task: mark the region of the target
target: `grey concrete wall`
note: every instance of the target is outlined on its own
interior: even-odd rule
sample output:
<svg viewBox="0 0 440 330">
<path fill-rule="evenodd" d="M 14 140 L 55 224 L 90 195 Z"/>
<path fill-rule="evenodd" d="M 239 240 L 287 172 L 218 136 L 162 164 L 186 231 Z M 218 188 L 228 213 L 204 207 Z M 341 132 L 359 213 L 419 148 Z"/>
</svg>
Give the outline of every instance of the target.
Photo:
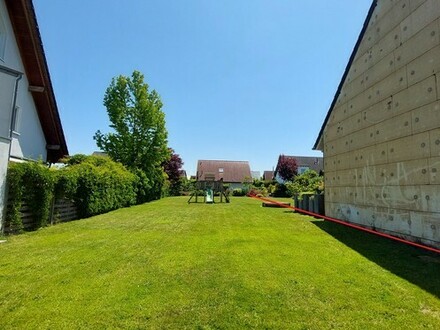
<svg viewBox="0 0 440 330">
<path fill-rule="evenodd" d="M 379 0 L 332 113 L 323 133 L 326 198 L 326 211 L 327 215 L 360 224 L 440 248 L 440 0 Z"/>
</svg>

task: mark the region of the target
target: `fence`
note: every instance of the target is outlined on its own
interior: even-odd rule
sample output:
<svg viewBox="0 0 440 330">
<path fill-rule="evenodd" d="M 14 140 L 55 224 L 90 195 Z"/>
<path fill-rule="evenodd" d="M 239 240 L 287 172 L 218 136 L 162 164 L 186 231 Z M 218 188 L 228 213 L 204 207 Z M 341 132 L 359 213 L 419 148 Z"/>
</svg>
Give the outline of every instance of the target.
<svg viewBox="0 0 440 330">
<path fill-rule="evenodd" d="M 57 223 L 66 222 L 78 219 L 78 214 L 77 209 L 73 202 L 69 200 L 65 199 L 54 200 L 49 217 L 48 223 L 53 224 Z M 23 226 L 23 230 L 32 230 L 36 228 L 36 224 L 33 218 L 32 212 L 30 208 L 26 203 L 22 203 L 20 210 L 21 219 Z M 12 231 L 9 223 L 5 223 L 4 232 L 7 233 L 11 233 Z M 10 206 L 10 200 L 8 200 L 7 212 L 9 212 Z"/>
</svg>

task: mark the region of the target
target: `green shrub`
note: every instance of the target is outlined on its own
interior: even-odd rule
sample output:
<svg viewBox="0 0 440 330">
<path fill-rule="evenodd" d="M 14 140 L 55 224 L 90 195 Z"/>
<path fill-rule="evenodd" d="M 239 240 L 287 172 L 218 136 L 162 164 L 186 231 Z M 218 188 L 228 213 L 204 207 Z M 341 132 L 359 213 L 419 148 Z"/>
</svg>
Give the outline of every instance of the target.
<svg viewBox="0 0 440 330">
<path fill-rule="evenodd" d="M 10 163 L 7 176 L 8 186 L 8 194 L 11 201 L 9 212 L 7 214 L 6 220 L 12 232 L 22 232 L 23 226 L 20 215 L 20 210 L 23 201 L 27 203 L 32 214 L 34 229 L 47 225 L 49 220 L 51 203 L 53 198 L 55 178 L 50 169 L 41 163 L 26 162 L 22 163 Z"/>
<path fill-rule="evenodd" d="M 236 189 L 233 189 L 232 194 L 234 196 L 245 196 L 247 192 L 246 190 L 238 188 L 234 188 Z"/>
<path fill-rule="evenodd" d="M 276 183 L 274 188 L 272 192 L 272 196 L 275 197 L 290 197 L 293 195 L 288 190 L 286 184 Z"/>
<path fill-rule="evenodd" d="M 6 224 L 10 229 L 13 232 L 17 233 L 23 231 L 23 225 L 20 214 L 20 210 L 22 205 L 24 190 L 23 180 L 23 176 L 24 168 L 16 164 L 10 164 L 7 174 L 8 194 L 9 203 L 8 207 L 8 211 L 6 214 Z"/>
<path fill-rule="evenodd" d="M 131 205 L 136 204 L 136 193 L 139 180 L 136 175 L 127 170 L 122 164 L 114 162 L 110 158 L 102 157 L 79 155 L 67 160 L 67 166 L 60 170 L 60 176 L 57 182 L 57 193 L 64 193 L 65 196 L 73 200 L 78 209 L 78 212 L 81 217 L 86 217 L 106 212 Z"/>
<path fill-rule="evenodd" d="M 301 193 L 310 192 L 318 193 L 318 194 L 322 192 L 324 188 L 324 182 L 323 177 L 319 175 L 316 171 L 308 170 L 303 173 L 295 177 L 293 181 L 286 184 L 287 188 L 292 195 L 300 195 Z"/>
<path fill-rule="evenodd" d="M 80 217 L 86 217 L 135 204 L 138 190 L 140 186 L 145 187 L 148 182 L 145 175 L 141 183 L 139 177 L 127 170 L 123 165 L 105 157 L 101 157 L 78 155 L 64 160 L 67 165 L 60 169 L 50 169 L 42 164 L 29 162 L 21 163 L 10 163 L 7 178 L 9 198 L 10 202 L 6 218 L 6 224 L 12 232 L 21 232 L 23 228 L 20 211 L 23 201 L 28 204 L 33 217 L 34 229 L 47 225 L 49 220 L 52 202 L 56 198 L 66 198 L 72 200 L 76 206 Z"/>
</svg>

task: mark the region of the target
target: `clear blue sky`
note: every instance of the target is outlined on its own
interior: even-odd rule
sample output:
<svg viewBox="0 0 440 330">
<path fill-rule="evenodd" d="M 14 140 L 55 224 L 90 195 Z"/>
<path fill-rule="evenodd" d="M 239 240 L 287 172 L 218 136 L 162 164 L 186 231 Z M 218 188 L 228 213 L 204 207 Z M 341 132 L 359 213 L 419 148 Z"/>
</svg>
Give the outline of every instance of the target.
<svg viewBox="0 0 440 330">
<path fill-rule="evenodd" d="M 260 171 L 269 170 L 276 165 L 279 154 L 311 156 L 322 156 L 311 150 L 335 93 L 370 6 L 371 0 L 177 0 L 33 0 L 61 117 L 70 153 L 91 153 L 97 149 L 93 136 L 98 129 L 107 133 L 109 124 L 106 111 L 102 104 L 104 92 L 113 77 L 121 74 L 130 75 L 135 69 L 144 73 L 147 83 L 161 95 L 169 134 L 169 145 L 181 155 L 188 174 L 195 174 L 197 159 L 249 160 L 252 170 Z"/>
</svg>

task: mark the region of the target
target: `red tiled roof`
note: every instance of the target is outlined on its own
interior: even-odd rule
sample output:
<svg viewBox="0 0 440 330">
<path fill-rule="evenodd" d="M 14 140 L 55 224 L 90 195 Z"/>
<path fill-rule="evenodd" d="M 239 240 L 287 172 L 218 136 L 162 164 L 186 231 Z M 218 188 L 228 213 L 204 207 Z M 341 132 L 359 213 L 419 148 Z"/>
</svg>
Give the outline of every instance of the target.
<svg viewBox="0 0 440 330">
<path fill-rule="evenodd" d="M 241 183 L 247 181 L 251 181 L 251 174 L 249 162 L 245 161 L 235 161 L 213 160 L 199 160 L 197 164 L 197 181 L 207 181 L 212 180 L 219 181 L 222 177 L 224 182 L 237 183 Z"/>
</svg>

